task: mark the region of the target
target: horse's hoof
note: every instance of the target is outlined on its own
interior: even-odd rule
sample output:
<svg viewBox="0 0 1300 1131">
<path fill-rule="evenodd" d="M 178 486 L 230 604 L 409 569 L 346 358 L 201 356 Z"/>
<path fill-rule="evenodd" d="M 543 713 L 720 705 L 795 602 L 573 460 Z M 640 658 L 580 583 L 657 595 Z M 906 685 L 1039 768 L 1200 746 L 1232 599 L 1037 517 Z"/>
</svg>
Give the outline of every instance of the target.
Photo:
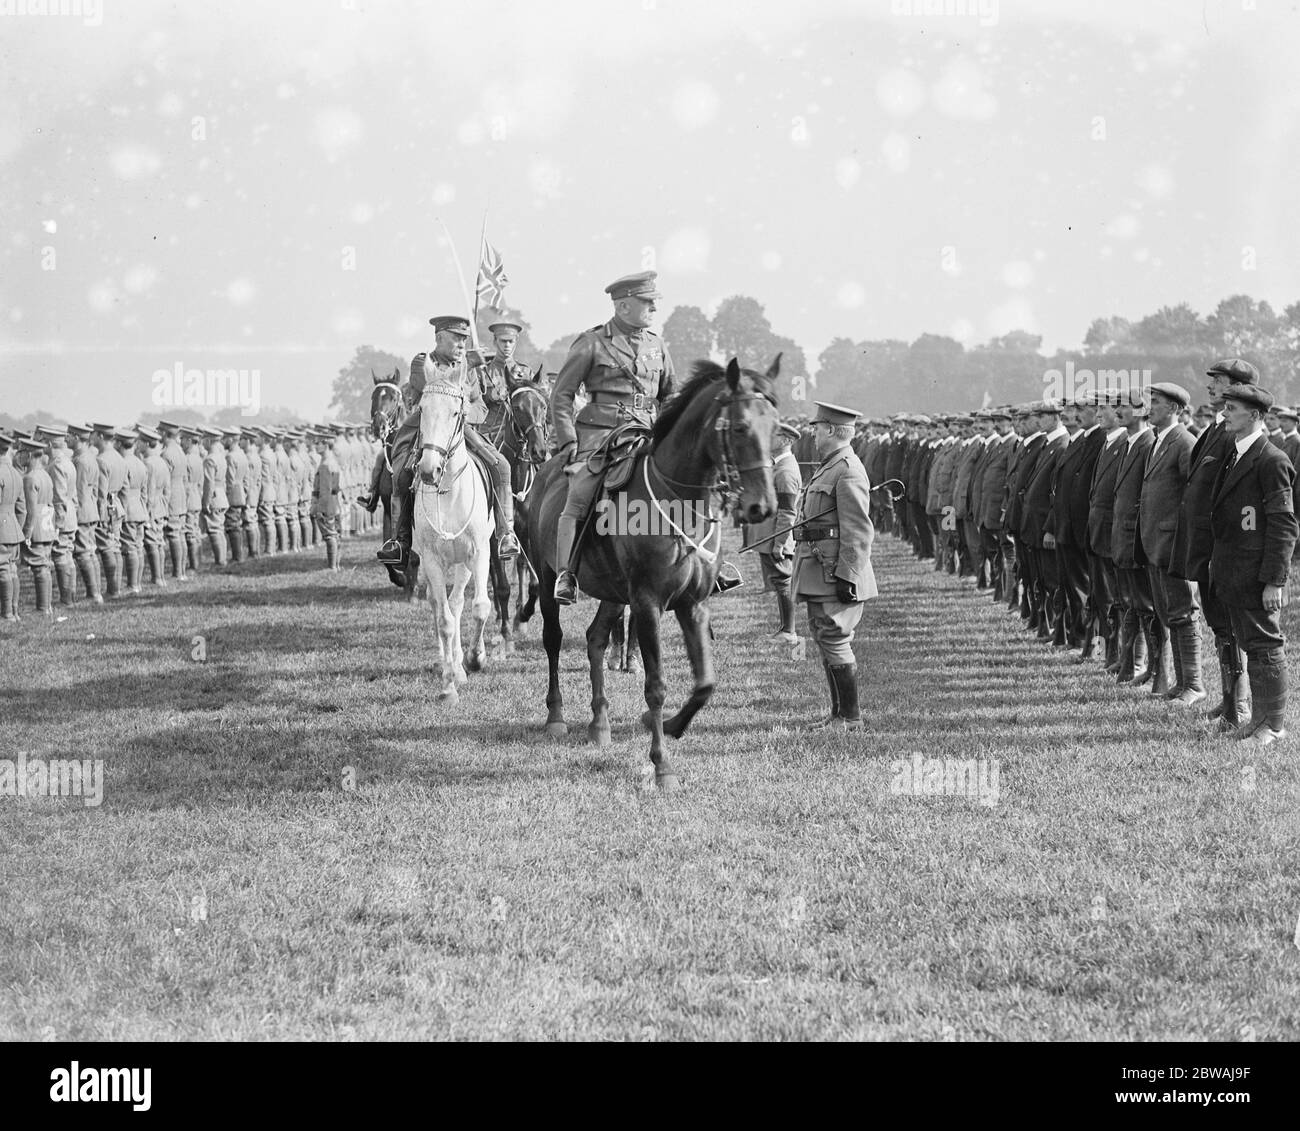
<svg viewBox="0 0 1300 1131">
<path fill-rule="evenodd" d="M 468 674 L 464 668 L 458 668 L 454 676 L 454 681 L 457 686 L 465 686 L 468 682 Z"/>
<path fill-rule="evenodd" d="M 674 717 L 673 719 L 666 720 L 663 725 L 663 733 L 667 736 L 671 737 L 675 739 L 680 739 L 686 730 L 686 724 Z"/>
<path fill-rule="evenodd" d="M 617 671 L 622 670 L 619 658 L 617 655 L 611 652 L 607 661 L 607 668 L 611 671 Z"/>
<path fill-rule="evenodd" d="M 562 721 L 556 721 L 554 722 L 548 722 L 545 726 L 545 734 L 549 737 L 555 739 L 561 739 L 567 737 L 569 729 L 566 723 Z"/>
<path fill-rule="evenodd" d="M 504 640 L 501 645 L 501 654 L 506 655 L 512 655 L 516 654 L 517 650 L 516 644 L 514 640 Z"/>
<path fill-rule="evenodd" d="M 486 656 L 481 657 L 467 651 L 464 656 L 464 666 L 470 672 L 477 672 L 482 671 L 485 664 Z"/>
<path fill-rule="evenodd" d="M 658 790 L 663 793 L 671 793 L 678 792 L 682 788 L 680 780 L 675 772 L 656 772 L 655 777 L 655 783 Z"/>
<path fill-rule="evenodd" d="M 587 729 L 587 737 L 589 742 L 596 745 L 601 748 L 605 748 L 610 746 L 612 741 L 611 730 L 607 725 L 603 727 L 592 724 Z"/>
<path fill-rule="evenodd" d="M 437 701 L 450 706 L 456 706 L 459 702 L 459 695 L 457 691 L 453 690 L 442 690 L 437 696 Z"/>
</svg>

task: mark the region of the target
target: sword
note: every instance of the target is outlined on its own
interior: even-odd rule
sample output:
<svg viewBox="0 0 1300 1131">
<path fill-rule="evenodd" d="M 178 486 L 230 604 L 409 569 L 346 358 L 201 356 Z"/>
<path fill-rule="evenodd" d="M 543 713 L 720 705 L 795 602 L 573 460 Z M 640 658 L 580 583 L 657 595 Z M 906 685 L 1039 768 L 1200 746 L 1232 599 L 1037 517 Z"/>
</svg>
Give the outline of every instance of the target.
<svg viewBox="0 0 1300 1131">
<path fill-rule="evenodd" d="M 783 536 L 835 510 L 834 504 L 820 512 L 743 548 L 739 553 L 744 553 L 773 540 Z"/>
</svg>

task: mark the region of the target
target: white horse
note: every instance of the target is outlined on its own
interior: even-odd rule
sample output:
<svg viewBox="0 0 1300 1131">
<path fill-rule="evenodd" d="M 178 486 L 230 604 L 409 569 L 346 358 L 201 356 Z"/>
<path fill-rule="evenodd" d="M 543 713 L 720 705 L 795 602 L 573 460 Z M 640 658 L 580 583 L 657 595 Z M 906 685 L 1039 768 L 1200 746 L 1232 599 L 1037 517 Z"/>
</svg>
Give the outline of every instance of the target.
<svg viewBox="0 0 1300 1131">
<path fill-rule="evenodd" d="M 486 664 L 485 627 L 492 607 L 489 589 L 490 539 L 495 527 L 486 482 L 466 449 L 464 437 L 467 388 L 462 383 L 440 382 L 427 384 L 421 400 L 420 435 L 422 448 L 415 488 L 413 543 L 420 560 L 419 580 L 425 585 L 439 640 L 442 688 L 437 699 L 453 705 L 459 700 L 458 687 L 468 681 L 466 669 L 479 672 Z M 462 648 L 461 623 L 467 585 L 472 576 L 474 583 L 472 613 L 473 627 L 468 648 Z"/>
</svg>

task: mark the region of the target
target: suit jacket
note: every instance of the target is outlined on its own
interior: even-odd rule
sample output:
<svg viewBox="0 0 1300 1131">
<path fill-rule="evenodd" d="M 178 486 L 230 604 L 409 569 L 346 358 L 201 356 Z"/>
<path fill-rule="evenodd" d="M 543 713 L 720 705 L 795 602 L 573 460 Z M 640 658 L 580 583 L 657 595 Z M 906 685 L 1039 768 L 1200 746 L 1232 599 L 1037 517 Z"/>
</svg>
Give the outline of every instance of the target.
<svg viewBox="0 0 1300 1131">
<path fill-rule="evenodd" d="M 980 450 L 973 465 L 965 497 L 965 507 L 964 520 L 978 527 L 983 490 L 983 482 L 989 462 L 992 457 L 994 445 L 991 437 L 979 440 Z"/>
<path fill-rule="evenodd" d="M 810 525 L 836 527 L 839 536 L 814 542 L 796 541 L 790 594 L 794 597 L 819 601 L 837 599 L 837 579 L 852 583 L 857 601 L 862 601 L 876 597 L 878 592 L 870 557 L 874 536 L 874 526 L 869 515 L 870 485 L 865 471 L 857 457 L 847 445 L 832 452 L 819 466 L 805 484 L 801 497 L 797 521 L 819 514 Z"/>
<path fill-rule="evenodd" d="M 1222 483 L 1217 483 L 1212 494 L 1210 517 L 1213 542 L 1209 576 L 1214 594 L 1227 604 L 1256 609 L 1261 608 L 1264 585 L 1286 585 L 1290 562 L 1300 529 L 1292 506 L 1295 470 L 1281 448 L 1257 437 L 1246 453 L 1239 458 Z"/>
<path fill-rule="evenodd" d="M 1213 546 L 1213 538 L 1210 526 L 1210 507 L 1216 478 L 1232 442 L 1223 424 L 1215 421 L 1197 438 L 1191 453 L 1188 476 L 1177 515 L 1168 570 L 1172 576 L 1190 580 L 1205 580 Z"/>
<path fill-rule="evenodd" d="M 1027 546 L 1041 550 L 1051 508 L 1051 494 L 1055 471 L 1058 461 L 1069 445 L 1069 435 L 1064 432 L 1050 441 L 1044 440 L 1034 467 L 1033 473 L 1025 488 L 1021 513 L 1020 536 Z"/>
<path fill-rule="evenodd" d="M 1045 443 L 1045 434 L 1040 433 L 1022 445 L 1013 472 L 1008 475 L 1008 498 L 1004 521 L 1005 525 L 1010 533 L 1020 536 L 1024 495 L 1033 476 L 1037 461 Z"/>
<path fill-rule="evenodd" d="M 1144 475 L 1140 498 L 1139 524 L 1142 552 L 1147 561 L 1161 570 L 1167 571 L 1171 561 L 1178 511 L 1187 480 L 1194 441 L 1183 424 L 1176 423 L 1160 443 L 1159 448 L 1149 460 Z"/>
<path fill-rule="evenodd" d="M 1112 558 L 1111 540 L 1114 515 L 1115 483 L 1120 466 L 1126 454 L 1126 437 L 1123 433 L 1107 448 L 1103 432 L 1103 443 L 1096 462 L 1089 492 L 1088 529 L 1088 546 L 1094 554 L 1104 558 Z"/>
<path fill-rule="evenodd" d="M 946 507 L 954 506 L 954 489 L 957 467 L 962 452 L 961 443 L 954 438 L 941 447 L 933 465 L 930 484 L 930 494 L 927 499 L 927 511 L 941 515 Z"/>
<path fill-rule="evenodd" d="M 962 452 L 957 462 L 953 490 L 954 516 L 960 520 L 966 518 L 969 501 L 969 492 L 971 480 L 974 474 L 977 462 L 984 453 L 984 448 L 980 439 L 970 439 L 964 444 Z"/>
<path fill-rule="evenodd" d="M 1300 430 L 1283 435 L 1279 445 L 1292 463 L 1293 468 L 1300 467 Z"/>
<path fill-rule="evenodd" d="M 1073 439 L 1057 460 L 1052 489 L 1051 508 L 1044 531 L 1052 533 L 1058 546 L 1083 552 L 1089 547 L 1089 521 L 1092 481 L 1098 458 L 1105 444 L 1106 431 L 1098 425 L 1090 434 Z"/>
<path fill-rule="evenodd" d="M 983 465 L 980 486 L 980 498 L 976 504 L 973 499 L 974 518 L 981 527 L 996 530 L 1001 529 L 1008 474 L 1011 461 L 1019 446 L 1015 435 L 999 437 L 990 442 L 987 455 Z"/>
<path fill-rule="evenodd" d="M 1120 463 L 1116 481 L 1111 539 L 1112 558 L 1118 568 L 1137 569 L 1146 566 L 1142 557 L 1138 531 L 1141 492 L 1147 457 L 1154 441 L 1151 429 L 1146 427 L 1130 444 L 1128 436 L 1121 438 L 1120 443 L 1127 445 L 1127 450 Z"/>
</svg>

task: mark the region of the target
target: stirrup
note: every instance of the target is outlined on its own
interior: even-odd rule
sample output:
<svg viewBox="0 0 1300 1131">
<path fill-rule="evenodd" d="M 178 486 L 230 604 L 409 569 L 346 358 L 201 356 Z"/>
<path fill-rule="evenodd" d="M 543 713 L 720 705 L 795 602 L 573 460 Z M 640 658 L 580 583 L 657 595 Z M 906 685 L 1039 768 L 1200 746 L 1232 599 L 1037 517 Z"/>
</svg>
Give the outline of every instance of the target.
<svg viewBox="0 0 1300 1131">
<path fill-rule="evenodd" d="M 518 540 L 512 531 L 507 530 L 499 535 L 497 548 L 499 557 L 508 558 L 516 556 L 520 551 Z"/>
<path fill-rule="evenodd" d="M 401 543 L 394 539 L 389 539 L 376 554 L 377 559 L 384 564 L 399 565 L 405 560 L 406 553 Z"/>
<path fill-rule="evenodd" d="M 720 595 L 744 584 L 744 579 L 739 570 L 733 563 L 724 562 L 720 565 L 713 592 Z"/>
<path fill-rule="evenodd" d="M 571 605 L 576 603 L 577 597 L 577 583 L 576 578 L 572 572 L 566 569 L 562 571 L 557 575 L 554 593 L 554 600 L 561 605 Z"/>
</svg>

